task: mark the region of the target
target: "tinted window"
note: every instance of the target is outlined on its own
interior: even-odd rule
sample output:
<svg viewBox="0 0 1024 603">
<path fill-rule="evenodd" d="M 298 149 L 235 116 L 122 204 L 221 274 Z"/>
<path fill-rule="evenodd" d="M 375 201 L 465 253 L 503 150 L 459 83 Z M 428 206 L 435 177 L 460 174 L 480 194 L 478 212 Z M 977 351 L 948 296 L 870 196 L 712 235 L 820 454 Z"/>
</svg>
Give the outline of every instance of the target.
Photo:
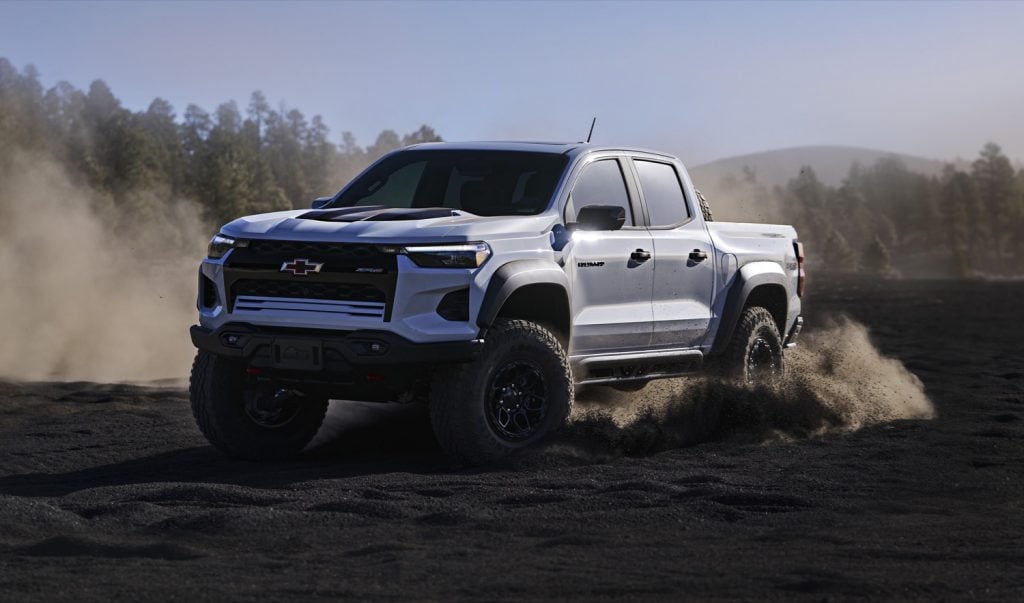
<svg viewBox="0 0 1024 603">
<path fill-rule="evenodd" d="M 422 176 L 426 162 L 423 161 L 409 164 L 397 170 L 386 180 L 379 180 L 372 186 L 368 187 L 369 194 L 359 199 L 354 205 L 363 206 L 385 205 L 391 207 L 410 207 L 415 195 L 416 189 Z"/>
<path fill-rule="evenodd" d="M 653 161 L 635 160 L 641 188 L 648 212 L 651 226 L 667 226 L 679 223 L 688 217 L 688 212 L 680 181 L 675 170 L 672 165 Z"/>
<path fill-rule="evenodd" d="M 540 213 L 546 209 L 567 162 L 567 158 L 560 154 L 497 151 L 412 150 L 391 155 L 355 181 L 332 201 L 330 207 L 377 205 L 398 208 L 422 208 L 447 207 L 485 216 L 506 215 L 531 215 Z"/>
<path fill-rule="evenodd" d="M 613 159 L 595 161 L 586 166 L 582 174 L 574 186 L 571 194 L 574 210 L 578 212 L 581 208 L 591 205 L 619 206 L 624 208 L 626 213 L 625 225 L 629 226 L 634 224 L 627 191 L 622 172 L 618 161 Z"/>
</svg>

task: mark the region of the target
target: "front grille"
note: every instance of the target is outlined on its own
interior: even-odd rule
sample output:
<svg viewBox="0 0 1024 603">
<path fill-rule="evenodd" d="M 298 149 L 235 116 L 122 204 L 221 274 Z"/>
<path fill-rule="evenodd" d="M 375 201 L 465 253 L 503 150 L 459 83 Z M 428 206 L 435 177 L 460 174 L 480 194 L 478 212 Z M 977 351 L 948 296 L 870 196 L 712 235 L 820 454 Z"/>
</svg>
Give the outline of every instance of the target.
<svg viewBox="0 0 1024 603">
<path fill-rule="evenodd" d="M 255 297 L 241 295 L 236 298 L 234 313 L 254 313 L 258 314 L 269 311 L 286 312 L 299 315 L 322 314 L 342 315 L 352 317 L 383 319 L 386 314 L 386 304 L 371 302 L 342 301 L 304 299 L 294 299 L 278 297 Z"/>
<path fill-rule="evenodd" d="M 288 280 L 271 280 L 241 279 L 234 282 L 231 287 L 232 306 L 239 296 L 278 298 L 293 298 L 342 301 L 387 303 L 387 296 L 384 291 L 372 285 L 356 283 L 306 282 Z"/>
<path fill-rule="evenodd" d="M 247 249 L 260 254 L 276 254 L 295 255 L 299 256 L 325 254 L 336 255 L 351 258 L 370 258 L 381 254 L 373 245 L 360 244 L 319 242 L 285 241 L 274 240 L 255 239 L 250 241 Z"/>
<path fill-rule="evenodd" d="M 321 273 L 344 273 L 389 274 L 397 272 L 397 255 L 382 252 L 377 246 L 353 243 L 312 242 L 254 239 L 249 241 L 247 246 L 233 249 L 226 262 L 227 267 L 238 268 L 280 271 L 283 264 L 301 259 L 322 264 Z"/>
</svg>

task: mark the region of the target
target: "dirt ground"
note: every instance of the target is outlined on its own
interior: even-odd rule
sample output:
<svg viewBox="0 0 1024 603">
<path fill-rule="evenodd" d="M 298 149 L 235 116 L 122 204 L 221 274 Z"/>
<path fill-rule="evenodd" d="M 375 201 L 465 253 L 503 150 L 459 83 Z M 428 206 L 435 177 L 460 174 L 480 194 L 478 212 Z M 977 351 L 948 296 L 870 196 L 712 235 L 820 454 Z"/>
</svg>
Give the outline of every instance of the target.
<svg viewBox="0 0 1024 603">
<path fill-rule="evenodd" d="M 814 276 L 806 306 L 810 331 L 842 312 L 869 326 L 874 344 L 918 375 L 936 409 L 935 419 L 884 421 L 855 430 L 828 427 L 827 412 L 791 424 L 785 404 L 764 412 L 729 402 L 730 391 L 703 397 L 725 404 L 714 425 L 688 426 L 650 417 L 629 428 L 604 420 L 581 420 L 552 445 L 505 467 L 483 470 L 453 470 L 437 449 L 421 408 L 335 403 L 317 447 L 295 462 L 263 464 L 231 461 L 209 447 L 192 422 L 184 389 L 83 383 L 0 383 L 0 600 L 401 598 L 423 599 L 809 599 L 1021 600 L 1024 596 L 1024 329 L 1020 314 L 1024 282 L 831 280 Z"/>
</svg>

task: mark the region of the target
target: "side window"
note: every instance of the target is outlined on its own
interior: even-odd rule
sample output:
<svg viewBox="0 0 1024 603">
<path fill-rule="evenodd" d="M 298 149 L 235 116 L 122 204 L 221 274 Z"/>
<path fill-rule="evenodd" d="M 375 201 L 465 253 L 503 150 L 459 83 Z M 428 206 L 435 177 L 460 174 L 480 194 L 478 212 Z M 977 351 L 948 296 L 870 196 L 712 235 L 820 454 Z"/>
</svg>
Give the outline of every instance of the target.
<svg viewBox="0 0 1024 603">
<path fill-rule="evenodd" d="M 583 172 L 572 189 L 571 198 L 573 213 L 588 205 L 607 205 L 624 207 L 626 216 L 625 227 L 634 225 L 628 194 L 619 162 L 615 158 L 596 161 L 586 166 Z M 569 219 L 575 219 L 574 215 Z"/>
<path fill-rule="evenodd" d="M 688 217 L 688 210 L 680 181 L 675 169 L 671 164 L 635 159 L 634 163 L 637 169 L 640 184 L 652 227 L 668 226 L 682 222 Z"/>
</svg>

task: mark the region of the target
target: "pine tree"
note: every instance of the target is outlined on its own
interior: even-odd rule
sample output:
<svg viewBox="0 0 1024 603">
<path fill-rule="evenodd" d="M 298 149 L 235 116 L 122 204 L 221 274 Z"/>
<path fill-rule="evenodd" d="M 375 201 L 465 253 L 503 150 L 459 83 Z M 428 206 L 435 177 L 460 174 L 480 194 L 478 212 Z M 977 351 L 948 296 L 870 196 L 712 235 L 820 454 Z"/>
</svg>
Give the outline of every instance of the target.
<svg viewBox="0 0 1024 603">
<path fill-rule="evenodd" d="M 384 130 L 378 136 L 374 144 L 366 149 L 367 155 L 371 161 L 375 160 L 385 154 L 401 147 L 402 143 L 398 134 L 392 130 Z"/>
<path fill-rule="evenodd" d="M 855 272 L 859 267 L 856 255 L 847 242 L 844 236 L 838 230 L 832 229 L 828 235 L 823 250 L 823 255 L 827 268 L 836 272 L 843 273 Z"/>
<path fill-rule="evenodd" d="M 890 253 L 887 248 L 879 236 L 875 235 L 866 245 L 863 250 L 861 264 L 864 269 L 874 274 L 888 274 L 892 270 Z"/>
<path fill-rule="evenodd" d="M 409 146 L 414 144 L 434 142 L 441 142 L 442 138 L 434 131 L 434 129 L 426 125 L 423 125 L 417 130 L 402 137 L 402 146 Z"/>
<path fill-rule="evenodd" d="M 1020 224 L 1020 208 L 1015 174 L 1009 159 L 1003 155 L 999 146 L 990 142 L 983 147 L 979 157 L 972 165 L 971 175 L 985 213 L 984 220 L 992 237 L 992 245 L 988 248 L 998 257 L 997 261 L 1002 261 L 1002 255 L 1008 249 L 1013 233 L 1005 226 Z"/>
</svg>

